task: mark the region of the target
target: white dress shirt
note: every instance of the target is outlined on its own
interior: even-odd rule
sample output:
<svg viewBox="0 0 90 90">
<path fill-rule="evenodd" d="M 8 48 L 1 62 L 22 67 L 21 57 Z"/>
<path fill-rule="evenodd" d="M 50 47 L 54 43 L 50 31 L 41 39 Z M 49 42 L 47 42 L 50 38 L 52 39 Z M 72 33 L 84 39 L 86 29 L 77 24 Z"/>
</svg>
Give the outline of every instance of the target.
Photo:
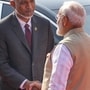
<svg viewBox="0 0 90 90">
<path fill-rule="evenodd" d="M 65 45 L 61 44 L 57 45 L 57 46 L 54 51 L 52 55 L 52 71 L 50 79 L 49 88 L 48 90 L 66 90 L 67 81 L 70 70 L 72 68 L 73 64 L 73 62 L 70 52 Z"/>
<path fill-rule="evenodd" d="M 19 18 L 18 18 L 17 14 L 16 17 L 18 21 L 19 22 L 22 29 L 25 35 L 25 27 L 24 27 L 26 23 L 26 22 L 23 21 Z M 32 30 L 31 27 L 31 17 L 27 23 L 29 26 L 29 30 Z M 29 31 L 31 32 L 33 31 Z"/>
</svg>

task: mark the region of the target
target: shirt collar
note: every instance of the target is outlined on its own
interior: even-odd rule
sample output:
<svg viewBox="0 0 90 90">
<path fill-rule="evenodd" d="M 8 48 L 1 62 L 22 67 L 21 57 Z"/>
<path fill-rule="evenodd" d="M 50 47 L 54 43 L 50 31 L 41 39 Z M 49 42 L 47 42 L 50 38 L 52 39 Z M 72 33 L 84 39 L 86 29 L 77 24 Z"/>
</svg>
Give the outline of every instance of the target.
<svg viewBox="0 0 90 90">
<path fill-rule="evenodd" d="M 18 19 L 19 22 L 21 26 L 25 26 L 26 22 L 25 22 L 22 20 L 15 14 L 17 19 Z M 31 29 L 31 17 L 27 23 L 30 27 Z"/>
</svg>

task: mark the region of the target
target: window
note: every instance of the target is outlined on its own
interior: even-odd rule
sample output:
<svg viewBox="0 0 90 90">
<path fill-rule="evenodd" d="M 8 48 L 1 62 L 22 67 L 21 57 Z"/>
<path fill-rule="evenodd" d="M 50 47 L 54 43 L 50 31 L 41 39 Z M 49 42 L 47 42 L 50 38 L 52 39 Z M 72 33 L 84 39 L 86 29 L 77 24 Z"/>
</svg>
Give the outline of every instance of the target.
<svg viewBox="0 0 90 90">
<path fill-rule="evenodd" d="M 6 16 L 12 12 L 13 10 L 13 9 L 10 5 L 6 4 L 3 4 L 2 13 L 1 18 L 5 17 Z"/>
</svg>

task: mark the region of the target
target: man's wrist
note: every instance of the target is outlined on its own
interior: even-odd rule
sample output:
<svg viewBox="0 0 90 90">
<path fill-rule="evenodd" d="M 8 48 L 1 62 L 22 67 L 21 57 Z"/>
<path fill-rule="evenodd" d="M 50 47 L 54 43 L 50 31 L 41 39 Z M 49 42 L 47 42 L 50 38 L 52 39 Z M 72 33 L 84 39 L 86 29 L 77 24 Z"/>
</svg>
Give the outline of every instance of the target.
<svg viewBox="0 0 90 90">
<path fill-rule="evenodd" d="M 31 82 L 32 81 L 27 80 L 24 84 L 23 87 L 24 89 L 28 88 L 29 90 Z"/>
<path fill-rule="evenodd" d="M 21 83 L 20 88 L 21 89 L 25 89 L 24 86 L 24 84 L 29 80 L 26 79 Z"/>
</svg>

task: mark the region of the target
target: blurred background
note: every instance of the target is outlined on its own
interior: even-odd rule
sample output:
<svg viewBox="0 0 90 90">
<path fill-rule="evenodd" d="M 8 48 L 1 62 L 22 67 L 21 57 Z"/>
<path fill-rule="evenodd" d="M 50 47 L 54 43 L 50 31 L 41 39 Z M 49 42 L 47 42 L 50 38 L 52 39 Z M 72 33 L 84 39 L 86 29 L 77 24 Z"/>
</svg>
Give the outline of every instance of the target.
<svg viewBox="0 0 90 90">
<path fill-rule="evenodd" d="M 62 40 L 63 37 L 58 37 L 56 34 L 56 27 L 57 29 L 56 19 L 55 18 L 57 13 L 59 9 L 63 3 L 65 1 L 71 1 L 71 0 L 46 0 L 48 1 L 44 0 L 35 0 L 35 1 L 37 5 L 36 6 L 35 15 L 38 15 L 44 18 L 49 20 L 50 21 L 52 30 L 54 35 L 55 43 L 56 44 L 61 40 Z M 84 28 L 87 33 L 90 34 L 90 29 L 89 31 L 90 27 L 90 24 L 89 26 L 90 22 L 90 0 L 73 0 L 74 1 L 78 1 L 79 2 L 85 7 L 87 15 L 86 20 L 86 22 Z M 11 13 L 14 9 L 8 4 L 10 3 L 6 3 L 10 1 L 8 0 L 0 0 L 0 19 L 4 18 L 6 16 Z M 0 86 L 1 88 L 1 83 Z"/>
</svg>

